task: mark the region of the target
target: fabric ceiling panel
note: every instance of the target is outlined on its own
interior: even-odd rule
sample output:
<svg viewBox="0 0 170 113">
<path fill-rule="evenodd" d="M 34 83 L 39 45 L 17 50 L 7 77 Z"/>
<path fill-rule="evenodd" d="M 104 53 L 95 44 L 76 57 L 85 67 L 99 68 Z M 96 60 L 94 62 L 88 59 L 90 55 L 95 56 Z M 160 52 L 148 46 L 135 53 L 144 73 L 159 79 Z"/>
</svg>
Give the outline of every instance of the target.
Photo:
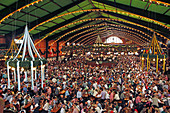
<svg viewBox="0 0 170 113">
<path fill-rule="evenodd" d="M 18 1 L 19 0 L 1 0 L 0 3 L 4 5 L 8 6 Z"/>
<path fill-rule="evenodd" d="M 47 5 L 42 6 L 42 8 L 50 12 L 52 12 L 61 8 L 59 6 L 55 4 L 50 2 L 51 3 L 45 4 Z"/>
<path fill-rule="evenodd" d="M 44 26 L 51 27 L 57 25 L 51 22 L 47 22 L 49 23 L 44 24 Z"/>
<path fill-rule="evenodd" d="M 62 0 L 62 3 L 61 0 L 54 0 L 55 2 L 59 4 L 59 5 L 63 7 L 73 2 L 71 1 L 73 0 Z"/>
<path fill-rule="evenodd" d="M 148 8 L 149 11 L 156 12 L 162 14 L 169 9 L 169 7 L 161 6 L 159 5 L 157 8 L 157 4 L 153 4 L 149 6 L 151 7 Z M 158 7 L 159 7 L 159 8 L 158 9 Z"/>
<path fill-rule="evenodd" d="M 40 9 L 37 9 L 29 13 L 34 15 L 36 16 L 41 17 L 42 17 L 50 13 L 47 13 L 47 12 Z"/>
<path fill-rule="evenodd" d="M 26 15 L 18 19 L 21 20 L 28 22 L 31 22 L 37 19 L 37 17 L 34 17 L 30 15 Z"/>
</svg>

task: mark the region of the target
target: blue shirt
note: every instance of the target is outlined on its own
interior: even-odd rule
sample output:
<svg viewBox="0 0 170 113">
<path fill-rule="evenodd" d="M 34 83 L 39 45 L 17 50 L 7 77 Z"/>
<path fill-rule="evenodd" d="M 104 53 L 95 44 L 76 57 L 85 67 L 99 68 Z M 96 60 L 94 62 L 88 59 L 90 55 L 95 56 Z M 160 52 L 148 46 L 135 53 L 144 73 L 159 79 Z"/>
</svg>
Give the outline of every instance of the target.
<svg viewBox="0 0 170 113">
<path fill-rule="evenodd" d="M 69 94 L 68 90 L 66 90 L 65 95 L 66 96 L 70 95 Z"/>
<path fill-rule="evenodd" d="M 26 94 L 27 92 L 27 88 L 25 87 L 24 86 L 23 90 Z"/>
</svg>

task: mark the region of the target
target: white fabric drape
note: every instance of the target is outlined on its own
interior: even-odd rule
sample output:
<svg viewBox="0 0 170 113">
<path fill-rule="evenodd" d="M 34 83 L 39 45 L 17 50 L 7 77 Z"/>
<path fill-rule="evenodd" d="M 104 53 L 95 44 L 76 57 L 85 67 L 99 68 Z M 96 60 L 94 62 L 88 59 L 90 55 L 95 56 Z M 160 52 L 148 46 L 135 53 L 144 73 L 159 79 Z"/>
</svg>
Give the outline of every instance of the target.
<svg viewBox="0 0 170 113">
<path fill-rule="evenodd" d="M 41 86 L 43 89 L 43 77 L 44 79 L 43 75 L 44 77 L 43 68 L 43 62 L 41 60 Z"/>
<path fill-rule="evenodd" d="M 31 40 L 29 33 L 28 34 L 28 38 L 29 36 L 28 41 L 28 50 L 29 54 L 34 62 L 35 59 L 33 55 L 32 50 L 30 44 L 30 38 Z"/>
<path fill-rule="evenodd" d="M 27 71 L 26 70 L 24 71 L 25 75 L 25 81 L 28 81 L 27 76 Z"/>
<path fill-rule="evenodd" d="M 34 81 L 33 74 L 33 61 L 31 61 L 31 87 L 33 91 L 34 87 L 34 82 L 33 79 Z"/>
<path fill-rule="evenodd" d="M 37 54 L 38 58 L 42 59 L 41 58 L 41 57 L 34 45 L 34 44 L 31 38 L 30 37 L 30 42 L 33 49 L 36 54 Z"/>
<path fill-rule="evenodd" d="M 9 60 L 7 63 L 7 70 L 8 82 L 8 89 L 10 89 L 10 82 L 9 69 Z"/>
<path fill-rule="evenodd" d="M 18 61 L 17 64 L 17 70 L 18 82 L 18 91 L 20 91 L 20 75 L 19 66 L 19 62 L 21 61 Z"/>
<path fill-rule="evenodd" d="M 25 43 L 23 40 L 24 46 L 22 56 L 22 62 L 24 60 L 26 51 L 27 40 L 28 36 L 27 38 L 27 33 L 24 34 L 25 38 Z"/>
</svg>

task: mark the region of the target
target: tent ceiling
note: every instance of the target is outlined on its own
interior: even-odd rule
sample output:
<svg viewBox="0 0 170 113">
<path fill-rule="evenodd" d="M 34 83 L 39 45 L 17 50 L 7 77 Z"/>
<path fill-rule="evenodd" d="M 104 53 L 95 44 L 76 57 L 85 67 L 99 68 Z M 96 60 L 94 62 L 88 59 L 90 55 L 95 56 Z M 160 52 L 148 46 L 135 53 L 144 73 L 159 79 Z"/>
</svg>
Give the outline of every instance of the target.
<svg viewBox="0 0 170 113">
<path fill-rule="evenodd" d="M 62 40 L 66 41 L 66 39 L 84 31 L 85 30 L 78 30 L 74 32 L 77 29 L 81 27 L 90 25 L 94 25 L 105 22 L 106 23 L 113 24 L 140 30 L 141 32 L 145 32 L 149 37 L 139 32 L 139 34 L 151 41 L 150 36 L 152 36 L 154 30 L 161 35 L 157 35 L 158 40 L 166 45 L 166 41 L 170 39 L 170 19 L 169 21 L 170 15 L 170 0 L 61 0 L 44 0 L 0 0 L 0 10 L 1 12 L 0 17 L 0 21 L 9 14 L 25 6 L 27 6 L 19 11 L 14 13 L 7 18 L 2 21 L 0 25 L 0 35 L 4 35 L 9 40 L 14 36 L 22 36 L 23 34 L 24 27 L 27 23 L 30 29 L 37 26 L 34 30 L 30 31 L 30 33 L 34 39 L 40 38 L 38 39 L 55 40 L 62 36 L 62 38 L 58 41 Z M 104 20 L 98 20 L 84 21 L 90 19 L 94 19 L 96 18 L 107 18 Z M 83 33 L 81 35 L 77 36 L 70 40 L 71 42 L 75 40 L 83 35 Z M 103 9 L 105 10 L 93 11 L 88 11 L 91 9 Z M 65 15 L 61 17 L 53 19 L 54 17 L 65 14 Z M 129 33 L 134 32 L 138 32 L 131 29 L 129 29 Z M 71 31 L 74 31 L 64 36 L 62 35 Z M 71 13 L 75 11 L 79 11 L 81 12 Z M 113 19 L 116 21 L 110 20 L 105 20 L 108 19 Z M 50 33 L 49 37 L 43 38 L 48 35 Z M 51 21 L 46 21 L 51 18 Z M 80 11 L 82 10 L 89 10 L 87 11 Z M 32 4 L 37 1 L 38 3 Z M 38 25 L 43 22 L 44 24 Z M 119 29 L 125 29 L 120 27 Z"/>
</svg>

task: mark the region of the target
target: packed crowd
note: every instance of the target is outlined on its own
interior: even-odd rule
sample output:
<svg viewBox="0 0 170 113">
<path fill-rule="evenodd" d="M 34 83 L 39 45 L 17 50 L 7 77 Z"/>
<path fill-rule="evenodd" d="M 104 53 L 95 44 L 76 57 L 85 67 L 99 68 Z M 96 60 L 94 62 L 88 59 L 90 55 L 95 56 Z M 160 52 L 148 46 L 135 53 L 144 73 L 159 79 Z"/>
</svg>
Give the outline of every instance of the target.
<svg viewBox="0 0 170 113">
<path fill-rule="evenodd" d="M 12 71 L 10 75 L 11 77 L 11 89 L 7 89 L 7 81 L 6 70 L 3 68 L 1 68 L 0 77 L 0 97 L 4 98 L 5 104 L 4 110 L 9 110 L 15 112 L 19 112 L 24 113 L 28 112 L 35 113 L 49 113 L 53 112 L 64 113 L 166 113 L 170 112 L 169 106 L 170 104 L 170 99 L 169 88 L 170 83 L 168 79 L 165 75 L 160 72 L 156 73 L 155 70 L 151 69 L 147 72 L 141 70 L 141 65 L 139 57 L 135 56 L 117 56 L 116 60 L 116 64 L 112 66 L 91 66 L 86 64 L 84 57 L 70 58 L 66 61 L 50 61 L 46 66 L 45 74 L 45 78 L 43 88 L 41 88 L 40 69 L 37 72 L 38 79 L 34 81 L 34 90 L 31 90 L 30 84 L 30 80 L 25 81 L 24 77 L 25 77 L 24 73 L 21 74 L 21 92 L 18 92 L 17 87 L 17 83 L 14 82 Z M 29 72 L 28 77 L 29 79 Z"/>
</svg>

